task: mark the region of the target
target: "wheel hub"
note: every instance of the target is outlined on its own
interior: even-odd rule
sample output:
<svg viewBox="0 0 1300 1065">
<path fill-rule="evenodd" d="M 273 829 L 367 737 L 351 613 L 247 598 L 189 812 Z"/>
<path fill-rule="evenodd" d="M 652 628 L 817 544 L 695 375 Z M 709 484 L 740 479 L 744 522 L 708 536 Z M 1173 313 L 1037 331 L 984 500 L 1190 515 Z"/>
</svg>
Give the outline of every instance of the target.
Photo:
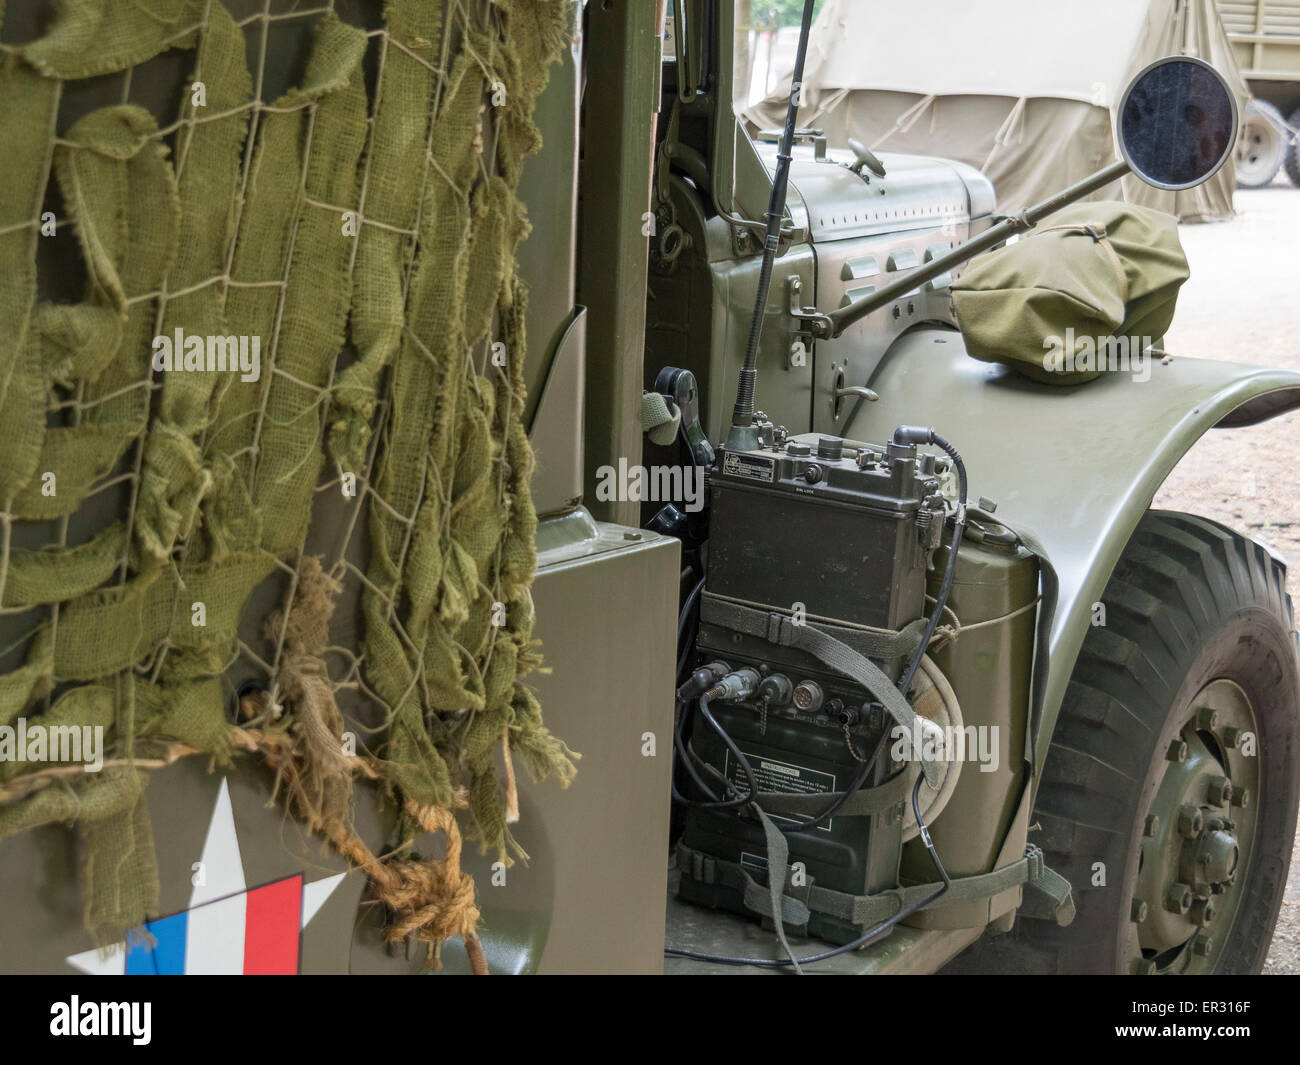
<svg viewBox="0 0 1300 1065">
<path fill-rule="evenodd" d="M 1166 750 L 1165 764 L 1146 818 L 1129 926 L 1133 971 L 1141 973 L 1200 972 L 1213 970 L 1243 894 L 1241 886 L 1257 819 L 1250 805 L 1251 790 L 1258 788 L 1258 762 L 1253 747 L 1256 730 L 1253 709 L 1244 691 L 1231 680 L 1215 680 L 1202 689 L 1191 702 L 1181 728 Z"/>
</svg>

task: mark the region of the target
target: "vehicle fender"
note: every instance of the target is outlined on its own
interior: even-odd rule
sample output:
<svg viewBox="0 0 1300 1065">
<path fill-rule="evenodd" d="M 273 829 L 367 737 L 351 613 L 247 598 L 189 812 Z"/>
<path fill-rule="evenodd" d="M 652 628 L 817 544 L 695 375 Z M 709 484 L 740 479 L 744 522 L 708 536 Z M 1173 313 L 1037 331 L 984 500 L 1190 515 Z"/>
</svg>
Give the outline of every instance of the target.
<svg viewBox="0 0 1300 1065">
<path fill-rule="evenodd" d="M 851 431 L 854 438 L 884 442 L 898 424 L 931 425 L 958 448 L 967 466 L 972 504 L 983 496 L 997 503 L 997 517 L 1035 534 L 1060 579 L 1056 608 L 1050 623 L 1046 678 L 1035 728 L 1034 768 L 1042 767 L 1071 672 L 1108 579 L 1154 494 L 1188 449 L 1210 429 L 1251 426 L 1300 406 L 1300 374 L 1286 370 L 1196 358 L 1148 359 L 1138 372 L 1113 372 L 1086 384 L 1063 387 L 1039 384 L 1004 366 L 977 361 L 966 354 L 959 331 L 924 326 L 898 339 L 866 383 L 879 393 L 879 402 L 865 404 Z M 829 426 L 817 426 L 823 432 L 841 431 Z"/>
</svg>

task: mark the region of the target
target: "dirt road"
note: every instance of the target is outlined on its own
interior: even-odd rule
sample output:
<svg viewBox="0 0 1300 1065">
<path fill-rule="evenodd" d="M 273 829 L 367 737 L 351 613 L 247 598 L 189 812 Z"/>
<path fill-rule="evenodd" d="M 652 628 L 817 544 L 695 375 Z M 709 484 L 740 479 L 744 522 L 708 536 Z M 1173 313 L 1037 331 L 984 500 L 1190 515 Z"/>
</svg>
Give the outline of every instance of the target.
<svg viewBox="0 0 1300 1065">
<path fill-rule="evenodd" d="M 1266 189 L 1236 192 L 1237 217 L 1227 223 L 1182 226 L 1179 232 L 1193 272 L 1180 295 L 1175 321 L 1165 347 L 1177 357 L 1200 357 L 1300 369 L 1300 191 L 1283 177 Z M 1155 506 L 1207 515 L 1277 548 L 1290 561 L 1289 588 L 1300 613 L 1300 411 L 1249 429 L 1212 431 L 1189 452 L 1155 498 Z M 1269 973 L 1300 973 L 1300 843 L 1298 839 L 1279 922 L 1264 970 Z"/>
</svg>

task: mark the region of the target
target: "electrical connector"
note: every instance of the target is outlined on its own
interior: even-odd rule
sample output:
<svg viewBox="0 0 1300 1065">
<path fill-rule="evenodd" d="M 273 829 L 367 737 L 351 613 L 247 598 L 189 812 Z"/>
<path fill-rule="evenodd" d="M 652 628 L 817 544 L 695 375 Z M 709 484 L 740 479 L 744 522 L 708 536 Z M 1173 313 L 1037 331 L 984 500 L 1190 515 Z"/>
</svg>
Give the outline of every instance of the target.
<svg viewBox="0 0 1300 1065">
<path fill-rule="evenodd" d="M 758 687 L 761 679 L 757 671 L 746 667 L 726 675 L 722 680 L 706 693 L 710 701 L 734 701 L 748 698 L 754 694 Z"/>
<path fill-rule="evenodd" d="M 697 697 L 714 685 L 722 678 L 732 671 L 726 662 L 712 662 L 696 670 L 676 691 L 676 695 L 679 700 L 686 702 Z"/>
</svg>

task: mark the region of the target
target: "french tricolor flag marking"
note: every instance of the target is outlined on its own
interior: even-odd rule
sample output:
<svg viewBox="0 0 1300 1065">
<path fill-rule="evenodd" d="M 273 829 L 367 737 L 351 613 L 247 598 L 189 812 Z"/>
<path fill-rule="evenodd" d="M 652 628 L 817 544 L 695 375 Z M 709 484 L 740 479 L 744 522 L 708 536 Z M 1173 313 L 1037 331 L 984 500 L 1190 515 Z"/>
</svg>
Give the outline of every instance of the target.
<svg viewBox="0 0 1300 1065">
<path fill-rule="evenodd" d="M 246 887 L 227 784 L 223 779 L 205 843 L 202 860 L 203 874 L 193 888 L 189 909 L 145 924 L 154 941 L 118 945 L 109 952 L 87 951 L 65 959 L 76 969 L 90 974 L 143 975 L 281 975 L 298 973 L 301 932 L 346 875 L 342 873 L 307 884 L 300 873 L 250 889 Z"/>
</svg>

